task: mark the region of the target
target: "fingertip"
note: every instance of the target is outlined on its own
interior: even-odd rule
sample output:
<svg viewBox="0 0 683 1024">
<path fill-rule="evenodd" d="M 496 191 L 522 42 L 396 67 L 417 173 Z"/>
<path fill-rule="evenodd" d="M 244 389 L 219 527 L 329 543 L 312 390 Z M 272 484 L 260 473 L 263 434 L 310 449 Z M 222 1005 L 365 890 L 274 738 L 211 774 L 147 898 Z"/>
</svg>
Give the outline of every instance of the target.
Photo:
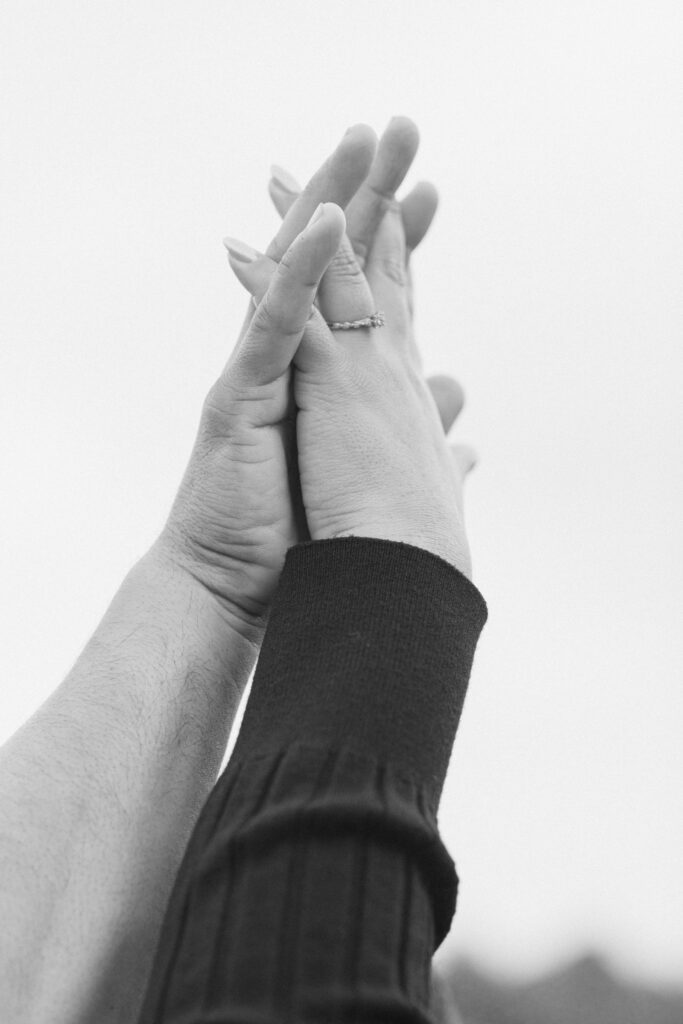
<svg viewBox="0 0 683 1024">
<path fill-rule="evenodd" d="M 252 296 L 260 299 L 267 289 L 274 268 L 272 263 L 265 257 L 246 262 L 228 251 L 228 262 L 231 269 L 240 283 Z"/>
<path fill-rule="evenodd" d="M 429 377 L 429 385 L 435 389 L 438 389 L 440 394 L 449 396 L 452 405 L 457 405 L 458 411 L 463 407 L 465 400 L 465 394 L 463 386 L 458 380 L 446 374 L 437 374 Z"/>
<path fill-rule="evenodd" d="M 225 248 L 230 256 L 241 262 L 250 263 L 258 259 L 262 254 L 251 246 L 240 240 L 230 236 L 225 236 L 222 241 Z"/>
<path fill-rule="evenodd" d="M 380 139 L 376 158 L 370 173 L 370 182 L 374 191 L 386 199 L 392 198 L 402 183 L 412 163 L 419 144 L 419 133 L 416 125 L 411 119 L 404 116 L 395 116 L 390 121 Z"/>
<path fill-rule="evenodd" d="M 279 263 L 281 273 L 290 283 L 297 282 L 297 287 L 317 289 L 322 276 L 339 249 L 345 230 L 346 222 L 343 210 L 336 203 L 329 202 L 318 205 L 304 228 L 295 238 L 283 255 Z M 312 302 L 314 295 L 307 302 Z"/>
<path fill-rule="evenodd" d="M 431 182 L 427 180 L 421 180 L 414 185 L 413 194 L 417 196 L 423 204 L 428 205 L 436 209 L 439 203 L 439 194 L 435 185 Z"/>
<path fill-rule="evenodd" d="M 324 229 L 344 232 L 346 225 L 346 218 L 343 210 L 338 204 L 331 202 L 320 202 L 311 216 L 307 224 L 298 237 L 308 236 L 313 228 L 318 235 Z"/>
<path fill-rule="evenodd" d="M 296 195 L 281 190 L 272 178 L 268 181 L 268 194 L 276 210 L 283 219 L 296 200 Z"/>
<path fill-rule="evenodd" d="M 419 146 L 420 138 L 419 130 L 417 124 L 410 118 L 404 115 L 394 115 L 390 120 L 385 133 L 385 138 L 389 137 L 395 145 L 400 146 L 403 151 L 412 158 L 415 154 Z"/>
<path fill-rule="evenodd" d="M 348 128 L 337 148 L 337 155 L 342 157 L 345 163 L 353 174 L 354 180 L 360 183 L 368 174 L 376 153 L 378 142 L 376 133 L 370 126 L 364 123 L 358 123 Z"/>
<path fill-rule="evenodd" d="M 438 193 L 434 185 L 427 181 L 419 181 L 401 201 L 401 210 L 406 238 L 407 249 L 412 252 L 422 241 L 430 228 L 438 206 Z"/>
<path fill-rule="evenodd" d="M 231 269 L 239 281 L 248 291 L 252 292 L 252 275 L 249 271 L 250 264 L 247 264 L 236 258 L 228 252 L 227 256 L 229 265 Z"/>
<path fill-rule="evenodd" d="M 271 164 L 270 169 L 271 181 L 280 189 L 284 192 L 295 197 L 301 192 L 301 187 L 295 178 L 284 168 L 276 164 Z"/>
<path fill-rule="evenodd" d="M 354 148 L 372 151 L 373 156 L 378 142 L 378 138 L 374 129 L 368 123 L 360 122 L 349 127 L 342 138 L 340 145 L 352 145 Z"/>
<path fill-rule="evenodd" d="M 326 218 L 330 225 L 335 227 L 336 230 L 343 234 L 346 228 L 346 218 L 344 210 L 338 204 L 331 202 L 321 204 L 322 208 L 322 215 Z"/>
<path fill-rule="evenodd" d="M 335 203 L 329 202 L 320 204 L 303 233 L 304 235 L 313 234 L 312 241 L 326 264 L 332 261 L 338 250 L 346 229 L 346 219 L 343 209 Z"/>
</svg>

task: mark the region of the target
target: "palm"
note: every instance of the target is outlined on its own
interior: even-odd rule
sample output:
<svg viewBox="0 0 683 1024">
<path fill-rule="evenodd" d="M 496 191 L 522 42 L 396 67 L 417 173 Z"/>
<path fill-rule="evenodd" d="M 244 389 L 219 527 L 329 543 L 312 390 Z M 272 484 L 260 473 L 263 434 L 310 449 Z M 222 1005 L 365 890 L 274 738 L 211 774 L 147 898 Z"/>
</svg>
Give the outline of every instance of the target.
<svg viewBox="0 0 683 1024">
<path fill-rule="evenodd" d="M 235 396 L 221 384 L 214 387 L 207 398 L 193 455 L 171 513 L 169 526 L 182 534 L 183 545 L 201 582 L 232 607 L 236 603 L 251 617 L 263 615 L 272 596 L 288 548 L 303 538 L 291 486 L 294 427 L 294 411 L 290 393 L 290 371 L 259 392 L 259 401 L 251 400 L 248 391 Z M 240 579 L 241 593 L 234 593 L 234 579 Z"/>
</svg>

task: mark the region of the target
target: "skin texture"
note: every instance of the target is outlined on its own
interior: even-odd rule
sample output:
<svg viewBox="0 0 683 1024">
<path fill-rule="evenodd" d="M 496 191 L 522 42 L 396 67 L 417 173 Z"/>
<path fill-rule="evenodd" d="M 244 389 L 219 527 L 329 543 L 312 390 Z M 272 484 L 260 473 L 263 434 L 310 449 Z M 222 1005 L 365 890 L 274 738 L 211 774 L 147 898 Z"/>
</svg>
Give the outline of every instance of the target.
<svg viewBox="0 0 683 1024">
<path fill-rule="evenodd" d="M 436 405 L 413 356 L 415 349 L 407 300 L 405 275 L 396 271 L 405 262 L 405 243 L 399 208 L 392 204 L 384 213 L 372 249 L 365 264 L 368 288 L 386 315 L 386 328 L 333 333 L 323 320 L 326 310 L 315 310 L 308 321 L 302 342 L 294 355 L 299 477 L 307 522 L 313 540 L 353 535 L 399 540 L 430 550 L 470 576 L 471 566 L 461 513 L 462 485 L 461 467 L 448 448 Z M 270 304 L 271 284 L 262 292 L 265 273 L 276 279 L 278 265 L 266 257 L 254 274 L 254 264 L 232 260 L 233 268 L 259 301 L 256 316 Z M 318 222 L 336 227 L 343 215 L 338 206 L 326 204 Z"/>
<path fill-rule="evenodd" d="M 136 1019 L 166 903 L 187 841 L 217 773 L 232 722 L 254 660 L 253 647 L 227 625 L 214 599 L 154 547 L 128 573 L 97 629 L 69 673 L 45 703 L 0 750 L 0 1018 L 30 1024 L 128 1024 Z"/>
<path fill-rule="evenodd" d="M 422 182 L 406 197 L 394 231 L 374 241 L 387 212 L 397 210 L 394 193 L 407 174 L 418 146 L 418 130 L 408 118 L 393 118 L 378 144 L 374 132 L 366 125 L 354 125 L 301 192 L 293 192 L 279 205 L 284 221 L 262 257 L 249 263 L 249 246 L 229 258 L 234 271 L 259 302 L 259 310 L 249 312 L 236 347 L 224 371 L 208 395 L 187 473 L 161 540 L 171 559 L 216 597 L 224 615 L 245 636 L 258 643 L 287 548 L 298 541 L 325 535 L 328 529 L 378 531 L 392 502 L 390 481 L 359 521 L 330 519 L 326 509 L 317 509 L 309 486 L 309 509 L 300 492 L 301 458 L 297 463 L 296 444 L 306 446 L 305 424 L 331 432 L 336 421 L 357 422 L 339 407 L 329 427 L 310 404 L 311 393 L 292 377 L 293 366 L 302 369 L 311 344 L 299 346 L 315 293 L 327 319 L 353 319 L 389 302 L 393 321 L 382 334 L 394 340 L 382 350 L 395 352 L 394 364 L 407 357 L 416 377 L 410 398 L 411 422 L 434 433 L 434 410 L 448 429 L 463 404 L 459 384 L 440 377 L 435 386 L 421 379 L 419 355 L 412 330 L 409 254 L 427 232 L 437 204 L 434 187 Z M 461 510 L 462 478 L 475 462 L 471 450 L 460 447 L 449 457 L 436 430 L 437 437 L 411 439 L 415 451 L 430 451 L 431 462 L 410 492 L 397 497 L 402 506 L 421 504 L 433 473 L 438 482 L 438 514 L 415 515 L 406 536 L 423 543 L 470 573 Z M 291 247 L 322 201 L 331 206 L 315 230 L 316 249 L 302 279 L 291 265 Z M 363 489 L 365 471 L 359 463 L 339 467 L 340 485 Z M 344 369 L 338 360 L 334 370 L 335 387 L 346 381 L 346 395 L 352 386 L 353 362 Z M 309 459 L 304 476 L 316 487 L 325 472 Z M 375 535 L 395 537 L 408 525 L 398 516 L 389 533 L 381 531 Z M 359 338 L 345 336 L 345 350 L 353 361 Z M 366 276 L 360 268 L 354 246 L 364 259 L 375 248 Z M 348 208 L 347 233 L 331 207 Z M 300 397 L 313 417 L 295 422 Z M 315 318 L 305 335 L 325 339 Z M 405 437 L 397 444 L 387 440 L 384 455 L 409 442 Z M 401 473 L 407 468 L 392 461 L 393 455 L 383 463 Z M 325 456 L 337 467 L 335 450 L 328 446 Z M 274 270 L 283 265 L 288 277 L 279 280 Z M 393 399 L 403 402 L 407 396 L 394 388 Z M 372 423 L 357 423 L 360 431 L 374 430 Z M 318 370 L 327 374 L 328 367 L 318 362 Z"/>
<path fill-rule="evenodd" d="M 407 288 L 385 272 L 396 263 L 403 235 L 419 240 L 430 220 L 428 191 L 407 198 L 400 218 L 384 209 L 390 189 L 381 174 L 400 180 L 390 153 L 411 154 L 402 134 L 413 131 L 400 118 L 379 143 L 384 172 L 377 171 L 375 134 L 363 125 L 350 130 L 300 196 L 292 200 L 268 255 L 241 267 L 266 269 L 258 310 L 251 309 L 233 354 L 205 400 L 194 450 L 166 526 L 147 554 L 132 568 L 76 664 L 48 700 L 0 751 L 0 991 L 4 1018 L 30 1024 L 127 1024 L 136 1018 L 166 902 L 188 837 L 215 779 L 233 719 L 260 644 L 269 604 L 288 546 L 303 538 L 382 529 L 387 510 L 399 539 L 427 546 L 467 569 L 459 504 L 462 473 L 449 458 L 439 420 L 448 427 L 462 404 L 462 392 L 446 378 L 429 391 L 415 367 Z M 353 302 L 385 302 L 391 325 L 366 337 L 332 336 L 311 306 L 322 280 L 321 302 L 346 306 L 348 281 L 355 281 Z M 370 172 L 373 184 L 348 211 L 358 245 L 367 245 L 366 276 L 361 273 L 349 244 L 339 260 L 346 224 L 343 211 Z M 377 239 L 362 240 L 364 215 L 382 224 Z M 323 215 L 305 228 L 321 201 Z M 300 495 L 309 503 L 303 520 Z"/>
<path fill-rule="evenodd" d="M 305 230 L 321 200 L 346 203 L 368 174 L 375 150 L 375 134 L 363 125 L 350 130 L 308 185 L 304 201 L 292 207 L 269 248 L 272 266 L 277 268 L 267 299 L 247 323 L 226 367 L 207 396 L 193 453 L 161 541 L 170 558 L 216 598 L 226 619 L 249 640 L 258 644 L 287 549 L 298 541 L 309 537 L 299 509 L 295 446 L 295 409 L 292 393 L 292 359 L 300 341 L 320 280 L 336 253 L 343 233 L 343 217 L 328 217 Z"/>
<path fill-rule="evenodd" d="M 298 460 L 303 505 L 312 539 L 323 539 L 354 534 L 408 542 L 435 552 L 470 577 L 471 565 L 462 514 L 463 478 L 474 462 L 470 449 L 448 449 L 442 428 L 462 407 L 462 392 L 446 378 L 437 378 L 431 389 L 421 375 L 421 363 L 413 332 L 408 267 L 410 251 L 406 239 L 406 221 L 412 243 L 421 241 L 435 210 L 435 191 L 425 184 L 410 194 L 405 211 L 394 199 L 394 189 L 403 179 L 417 148 L 417 130 L 408 119 L 394 119 L 382 138 L 371 171 L 349 205 L 345 235 L 319 290 L 317 309 L 309 319 L 302 341 L 294 357 Z M 277 266 L 272 247 L 249 261 L 231 254 L 231 268 L 259 303 L 257 313 L 270 302 L 270 288 Z M 271 196 L 288 223 L 298 209 L 306 214 L 306 190 L 297 196 L 292 176 L 285 177 L 289 189 L 280 188 L 281 173 L 270 183 Z M 324 321 L 361 318 L 379 307 L 387 315 L 385 328 L 331 333 Z M 341 212 L 328 203 L 323 216 L 331 221 Z"/>
<path fill-rule="evenodd" d="M 33 1024 L 130 1024 L 137 1016 L 164 911 L 186 842 L 215 779 L 235 714 L 259 648 L 267 598 L 275 583 L 286 547 L 298 538 L 287 481 L 289 451 L 283 443 L 284 424 L 291 413 L 288 370 L 278 375 L 281 346 L 296 347 L 298 308 L 284 303 L 280 322 L 253 320 L 264 332 L 236 351 L 207 398 L 195 449 L 167 526 L 145 556 L 132 568 L 76 664 L 51 697 L 0 750 L 0 985 L 3 1019 Z M 281 269 L 284 298 L 290 294 L 287 276 L 299 282 L 309 310 L 316 283 L 337 248 L 342 225 L 330 232 L 327 225 L 315 226 Z M 356 157 L 368 144 L 351 139 L 330 160 L 332 175 L 319 183 L 339 197 L 338 181 L 348 174 L 356 183 L 372 157 Z M 202 541 L 199 525 L 207 532 L 198 557 L 188 554 L 188 540 Z M 269 503 L 274 494 L 283 497 L 272 518 Z"/>
</svg>

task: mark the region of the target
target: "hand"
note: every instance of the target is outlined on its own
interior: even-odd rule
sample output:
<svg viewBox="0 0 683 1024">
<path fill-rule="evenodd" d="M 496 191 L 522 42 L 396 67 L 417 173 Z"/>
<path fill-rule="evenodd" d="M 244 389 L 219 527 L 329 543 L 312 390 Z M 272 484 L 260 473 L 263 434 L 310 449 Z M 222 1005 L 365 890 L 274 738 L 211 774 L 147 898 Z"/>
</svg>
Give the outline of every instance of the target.
<svg viewBox="0 0 683 1024">
<path fill-rule="evenodd" d="M 296 512 L 295 409 L 291 389 L 291 362 L 302 335 L 322 275 L 338 249 L 344 227 L 343 215 L 337 207 L 308 227 L 304 227 L 321 199 L 330 199 L 344 206 L 368 173 L 376 143 L 374 133 L 363 125 L 350 130 L 308 186 L 305 201 L 292 208 L 270 249 L 278 258 L 264 301 L 248 321 L 227 366 L 206 397 L 196 442 L 183 480 L 157 548 L 214 595 L 230 623 L 255 642 L 259 641 L 268 608 L 288 547 L 308 537 L 303 517 Z M 241 259 L 249 258 L 248 250 L 241 250 Z"/>
<path fill-rule="evenodd" d="M 329 320 L 340 319 L 334 315 L 338 297 L 348 304 L 350 286 L 359 293 L 358 298 L 365 299 L 368 285 L 358 271 L 364 266 L 383 216 L 410 168 L 417 150 L 419 138 L 415 123 L 404 117 L 393 117 L 382 136 L 369 175 L 347 207 L 347 236 L 356 258 L 348 261 L 348 247 L 339 251 L 321 284 L 322 301 L 330 313 Z M 417 183 L 406 197 L 399 204 L 405 237 L 405 267 L 407 298 L 411 320 L 414 312 L 412 277 L 410 258 L 429 230 L 438 206 L 438 193 L 430 182 L 422 181 Z M 278 212 L 285 218 L 295 201 L 301 202 L 302 191 L 295 178 L 281 166 L 273 165 L 269 193 Z M 445 395 L 445 389 L 455 390 L 461 398 L 461 387 L 451 378 L 439 377 L 439 395 Z M 346 286 L 340 290 L 334 286 L 340 277 L 346 279 Z M 266 252 L 270 257 L 278 259 L 272 247 Z M 419 351 L 414 347 L 412 356 L 419 362 Z"/>
<path fill-rule="evenodd" d="M 408 253 L 402 209 L 393 200 L 391 176 L 399 183 L 415 151 L 417 139 L 413 124 L 402 119 L 392 124 L 381 142 L 374 166 L 347 210 L 349 231 L 366 265 L 363 275 L 350 239 L 343 241 L 319 291 L 320 311 L 313 314 L 294 359 L 298 454 L 301 487 L 310 535 L 315 539 L 353 535 L 375 536 L 415 544 L 441 556 L 469 576 L 472 569 L 462 516 L 463 477 L 475 462 L 471 451 L 460 446 L 452 451 L 445 442 L 442 423 L 448 428 L 462 406 L 462 393 L 442 377 L 429 388 L 422 377 L 412 330 L 406 263 Z M 277 264 L 265 256 L 246 266 L 230 261 L 241 281 L 260 299 Z M 333 334 L 324 320 L 354 320 L 380 308 L 387 314 L 386 327 Z M 408 205 L 408 225 L 412 230 L 426 219 L 419 211 L 436 206 L 424 187 Z M 387 149 L 396 148 L 399 137 L 408 156 L 401 174 L 397 174 L 396 161 L 387 161 Z M 441 423 L 433 391 L 440 399 L 444 416 Z M 334 216 L 334 208 L 326 207 L 326 216 Z"/>
</svg>

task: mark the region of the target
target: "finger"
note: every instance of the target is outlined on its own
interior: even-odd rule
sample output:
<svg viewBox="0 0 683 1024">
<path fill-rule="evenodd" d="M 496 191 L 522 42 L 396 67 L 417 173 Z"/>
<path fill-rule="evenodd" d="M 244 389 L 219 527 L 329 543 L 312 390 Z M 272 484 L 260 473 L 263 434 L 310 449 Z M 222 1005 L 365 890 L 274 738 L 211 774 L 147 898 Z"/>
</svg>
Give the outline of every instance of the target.
<svg viewBox="0 0 683 1024">
<path fill-rule="evenodd" d="M 399 205 L 395 201 L 386 209 L 376 233 L 370 256 L 365 266 L 365 274 L 377 305 L 385 314 L 387 323 L 401 334 L 407 334 L 408 317 L 407 288 L 407 278 L 405 258 L 405 242 Z"/>
<path fill-rule="evenodd" d="M 253 297 L 257 296 L 261 298 L 266 291 L 277 266 L 276 262 L 240 240 L 228 236 L 223 239 L 223 243 L 228 253 L 230 265 L 238 280 Z M 253 302 L 250 314 L 253 318 Z"/>
<path fill-rule="evenodd" d="M 311 313 L 312 304 L 322 276 L 337 250 L 345 229 L 344 212 L 334 204 L 322 204 L 304 231 L 297 236 L 278 263 L 260 255 L 248 262 L 230 253 L 230 265 L 258 303 L 248 331 L 229 364 L 231 373 L 247 384 L 269 384 L 286 371 L 295 355 Z"/>
<path fill-rule="evenodd" d="M 295 178 L 287 171 L 278 165 L 272 164 L 271 169 L 271 176 L 268 186 L 269 195 L 277 211 L 283 219 L 300 194 L 302 190 Z"/>
<path fill-rule="evenodd" d="M 478 463 L 478 455 L 472 447 L 462 444 L 457 444 L 450 447 L 454 467 L 455 481 L 455 494 L 456 506 L 464 519 L 464 490 L 465 480 Z"/>
<path fill-rule="evenodd" d="M 434 218 L 438 205 L 438 194 L 436 189 L 431 183 L 423 181 L 418 183 L 401 202 L 401 213 L 404 229 L 407 257 L 421 242 L 427 233 Z"/>
<path fill-rule="evenodd" d="M 374 131 L 367 125 L 359 124 L 349 129 L 335 150 L 311 179 L 304 189 L 288 207 L 285 217 L 275 237 L 266 250 L 266 254 L 277 262 L 297 235 L 301 232 L 320 203 L 333 203 L 344 209 L 367 175 L 372 163 L 377 143 Z"/>
<path fill-rule="evenodd" d="M 413 121 L 405 117 L 394 117 L 390 122 L 379 142 L 377 153 L 367 178 L 361 185 L 353 199 L 349 202 L 347 213 L 347 231 L 362 268 L 366 261 L 375 239 L 375 235 L 389 204 L 394 200 L 395 192 L 400 186 L 412 163 L 419 144 L 419 133 Z"/>
<path fill-rule="evenodd" d="M 328 323 L 341 322 L 350 322 L 367 317 L 376 312 L 373 294 L 366 278 L 360 266 L 348 237 L 344 236 L 341 244 L 322 279 L 318 295 L 318 304 L 322 315 Z"/>
<path fill-rule="evenodd" d="M 448 433 L 461 411 L 464 405 L 465 398 L 462 386 L 455 379 L 442 375 L 436 375 L 427 379 L 426 383 L 434 399 L 445 434 Z"/>
<path fill-rule="evenodd" d="M 376 311 L 372 293 L 349 240 L 345 236 L 321 282 L 318 297 L 318 305 L 323 316 L 327 322 L 344 322 L 364 318 Z M 297 198 L 298 184 L 290 173 L 277 165 L 272 165 L 269 193 L 274 204 L 281 216 L 285 216 Z"/>
</svg>

